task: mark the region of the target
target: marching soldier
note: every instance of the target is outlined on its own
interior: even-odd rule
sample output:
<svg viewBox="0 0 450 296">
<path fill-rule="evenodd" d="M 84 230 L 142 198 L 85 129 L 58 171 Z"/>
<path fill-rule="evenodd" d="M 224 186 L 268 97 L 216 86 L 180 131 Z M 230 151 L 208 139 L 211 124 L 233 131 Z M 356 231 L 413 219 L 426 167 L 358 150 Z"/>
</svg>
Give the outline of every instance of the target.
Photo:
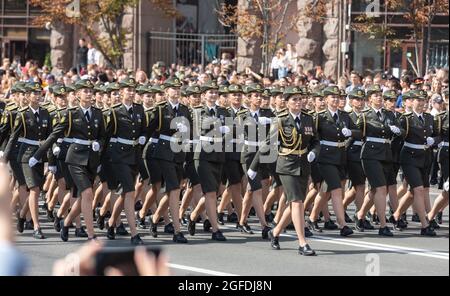
<svg viewBox="0 0 450 296">
<path fill-rule="evenodd" d="M 384 236 L 394 236 L 386 224 L 386 215 L 385 217 L 388 180 L 392 170 L 392 155 L 391 144 L 393 136 L 401 136 L 402 132 L 395 117 L 394 113 L 383 108 L 382 88 L 378 85 L 371 85 L 367 91 L 367 96 L 370 96 L 371 105 L 369 109 L 364 110 L 358 120 L 357 126 L 362 130 L 362 135 L 365 139 L 361 152 L 362 165 L 372 191 L 368 194 L 370 198 L 365 200 L 363 205 L 357 214 L 356 229 L 360 231 L 364 231 L 364 217 L 372 205 L 370 200 L 373 199 L 380 223 L 379 235 Z"/>
<path fill-rule="evenodd" d="M 259 84 L 251 84 L 245 87 L 244 91 L 249 100 L 249 108 L 241 111 L 237 114 L 241 125 L 244 129 L 244 138 L 245 136 L 244 147 L 241 156 L 241 162 L 245 171 L 248 171 L 259 148 L 261 141 L 264 141 L 270 129 L 271 119 L 275 116 L 271 110 L 261 108 L 261 95 L 263 91 L 263 87 Z M 242 211 L 239 223 L 237 227 L 241 232 L 249 234 L 254 234 L 247 222 L 247 218 L 252 205 L 254 207 L 262 228 L 262 239 L 268 239 L 268 233 L 271 229 L 268 225 L 265 216 L 263 205 L 263 187 L 262 183 L 265 182 L 268 186 L 269 172 L 266 164 L 261 164 L 257 171 L 250 172 L 253 178 L 249 178 L 246 192 L 244 198 Z"/>
<path fill-rule="evenodd" d="M 100 163 L 100 151 L 103 147 L 106 136 L 103 116 L 102 111 L 92 106 L 92 90 L 94 86 L 91 81 L 84 79 L 75 82 L 76 94 L 79 99 L 80 103 L 79 107 L 70 108 L 65 112 L 51 134 L 47 139 L 34 154 L 30 161 L 30 165 L 38 163 L 44 153 L 60 138 L 64 136 L 71 138 L 73 142 L 70 145 L 65 159 L 75 187 L 75 196 L 78 197 L 67 217 L 61 223 L 61 229 L 60 236 L 63 241 L 69 240 L 69 225 L 82 211 L 88 234 L 88 239 L 95 239 L 93 223 L 93 188 L 93 184 L 97 174 Z"/>
<path fill-rule="evenodd" d="M 412 100 L 412 112 L 403 114 L 400 120 L 400 127 L 405 130 L 404 142 L 403 147 L 400 153 L 400 162 L 406 181 L 411 188 L 414 198 L 414 207 L 419 217 L 422 226 L 421 235 L 428 236 L 436 236 L 436 233 L 430 225 L 427 219 L 425 207 L 424 187 L 429 183 L 429 176 L 426 169 L 427 163 L 427 151 L 435 142 L 436 130 L 434 124 L 434 119 L 432 115 L 428 113 L 424 113 L 426 94 L 423 90 L 414 90 L 404 94 L 404 96 L 409 96 Z M 394 222 L 398 223 L 400 215 L 404 213 L 409 206 L 408 199 L 403 198 L 397 210 L 394 214 Z"/>
<path fill-rule="evenodd" d="M 121 90 L 122 103 L 112 106 L 107 120 L 107 124 L 106 128 L 109 141 L 107 148 L 109 154 L 111 158 L 112 168 L 120 185 L 121 199 L 116 201 L 109 223 L 108 238 L 115 239 L 115 223 L 119 216 L 123 207 L 131 232 L 131 244 L 136 245 L 144 244 L 136 230 L 134 210 L 135 202 L 135 185 L 137 176 L 139 171 L 138 166 L 139 162 L 138 159 L 142 153 L 140 146 L 146 145 L 146 128 L 147 124 L 144 109 L 141 105 L 134 103 L 136 81 L 132 78 L 126 78 L 119 83 Z"/>
<path fill-rule="evenodd" d="M 310 163 L 307 156 L 308 152 L 312 150 L 317 152 L 319 148 L 319 144 L 315 130 L 314 121 L 313 117 L 302 110 L 304 100 L 302 100 L 303 91 L 298 87 L 294 86 L 290 86 L 285 89 L 284 94 L 287 101 L 287 110 L 278 114 L 276 121 L 271 127 L 270 138 L 266 143 L 273 144 L 279 147 L 276 159 L 276 171 L 279 175 L 288 206 L 284 212 L 281 219 L 274 229 L 269 232 L 272 249 L 280 250 L 279 236 L 287 225 L 292 221 L 299 240 L 299 254 L 306 256 L 312 256 L 316 254 L 307 243 L 305 237 L 305 226 L 303 202 L 305 199 L 308 187 L 308 182 L 310 174 Z"/>
<path fill-rule="evenodd" d="M 188 243 L 180 228 L 180 221 L 178 220 L 179 208 L 180 183 L 183 176 L 183 164 L 185 160 L 185 154 L 182 150 L 182 136 L 189 132 L 189 127 L 192 121 L 188 107 L 179 102 L 181 82 L 176 78 L 169 78 L 164 83 L 164 87 L 167 101 L 157 104 L 152 114 L 148 130 L 148 134 L 152 136 L 155 131 L 159 132 L 158 142 L 153 153 L 153 160 L 158 173 L 165 184 L 165 191 L 168 198 L 168 205 L 173 221 L 174 229 L 173 241 L 177 243 Z M 150 230 L 153 236 L 157 236 L 157 224 L 160 218 L 156 215 L 150 216 Z M 160 203 L 159 208 L 163 213 L 167 208 L 167 203 Z M 152 179 L 153 174 L 149 173 Z"/>
<path fill-rule="evenodd" d="M 218 227 L 216 208 L 217 204 L 217 195 L 222 177 L 222 166 L 225 161 L 225 155 L 223 141 L 223 135 L 230 132 L 230 128 L 225 125 L 225 118 L 229 117 L 228 111 L 225 108 L 215 105 L 218 98 L 218 87 L 215 81 L 209 81 L 201 86 L 202 92 L 202 97 L 205 103 L 204 106 L 195 108 L 193 112 L 193 134 L 199 135 L 199 144 L 195 146 L 194 157 L 194 163 L 205 199 L 206 212 L 211 224 L 212 230 L 212 240 L 223 241 L 227 241 Z M 194 222 L 190 219 L 189 228 L 195 227 Z"/>
<path fill-rule="evenodd" d="M 12 154 L 11 153 L 18 141 L 21 143 L 17 157 L 21 165 L 27 188 L 28 188 L 30 193 L 28 198 L 29 206 L 34 226 L 33 237 L 37 239 L 43 239 L 45 238 L 40 227 L 38 201 L 41 189 L 44 184 L 44 161 L 39 163 L 33 159 L 33 155 L 38 149 L 40 145 L 50 134 L 52 130 L 50 115 L 47 110 L 40 107 L 40 103 L 43 89 L 39 83 L 28 83 L 24 87 L 29 93 L 29 105 L 19 111 L 16 117 L 14 125 L 14 130 L 5 149 L 5 159 L 9 160 Z M 56 167 L 52 161 L 53 154 L 49 153 L 48 155 L 50 162 L 49 170 L 56 173 Z M 18 220 L 18 230 L 23 229 L 23 224 L 26 220 L 21 216 Z"/>
<path fill-rule="evenodd" d="M 321 195 L 316 200 L 308 222 L 309 226 L 314 230 L 321 230 L 316 228 L 318 216 L 328 199 L 327 195 L 331 195 L 334 210 L 340 229 L 340 236 L 348 236 L 354 233 L 346 224 L 345 219 L 345 213 L 342 200 L 343 188 L 345 179 L 346 151 L 346 140 L 350 137 L 358 138 L 360 132 L 350 118 L 348 113 L 338 109 L 340 92 L 338 86 L 328 86 L 323 92 L 326 98 L 328 109 L 318 113 L 315 119 L 316 127 L 320 141 L 320 153 L 316 157 L 315 153 L 308 156 L 311 163 L 317 157 L 319 171 L 324 180 L 321 191 L 327 193 L 325 196 Z M 325 228 L 330 229 L 335 228 L 331 220 L 325 222 Z"/>
</svg>

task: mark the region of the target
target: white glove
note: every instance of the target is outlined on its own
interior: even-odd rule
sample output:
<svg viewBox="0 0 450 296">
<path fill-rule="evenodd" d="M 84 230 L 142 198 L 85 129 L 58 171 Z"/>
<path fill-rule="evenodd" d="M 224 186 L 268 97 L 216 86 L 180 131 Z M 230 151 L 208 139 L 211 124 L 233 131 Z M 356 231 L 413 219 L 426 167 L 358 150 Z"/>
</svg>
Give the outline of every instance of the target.
<svg viewBox="0 0 450 296">
<path fill-rule="evenodd" d="M 402 132 L 400 130 L 397 126 L 391 125 L 393 126 L 389 126 L 391 131 L 395 134 L 398 135 Z"/>
<path fill-rule="evenodd" d="M 92 149 L 94 152 L 98 152 L 100 149 L 100 144 L 96 141 L 95 140 L 92 144 Z"/>
<path fill-rule="evenodd" d="M 38 164 L 39 161 L 33 157 L 32 156 L 29 160 L 28 165 L 29 163 L 30 168 L 34 167 L 37 163 Z"/>
<path fill-rule="evenodd" d="M 139 144 L 141 145 L 145 145 L 146 143 L 146 137 L 144 136 L 140 136 L 138 140 Z"/>
<path fill-rule="evenodd" d="M 52 151 L 53 155 L 57 157 L 61 151 L 60 147 L 56 146 L 55 146 Z"/>
<path fill-rule="evenodd" d="M 449 181 L 447 180 L 443 185 L 443 187 L 444 191 L 448 192 L 449 190 Z"/>
<path fill-rule="evenodd" d="M 258 172 L 253 171 L 252 169 L 248 169 L 247 173 L 248 177 L 252 180 L 256 177 L 257 173 Z"/>
<path fill-rule="evenodd" d="M 57 170 L 57 167 L 55 166 L 49 166 L 48 169 L 52 174 L 56 174 Z"/>
<path fill-rule="evenodd" d="M 272 120 L 270 118 L 266 117 L 259 117 L 258 120 L 259 123 L 264 125 L 269 124 L 271 124 Z"/>
<path fill-rule="evenodd" d="M 315 153 L 311 151 L 311 152 L 308 153 L 307 158 L 308 162 L 310 163 L 314 161 L 316 157 Z"/>
<path fill-rule="evenodd" d="M 0 159 L 3 158 L 4 154 L 4 152 L 2 151 L 0 151 Z"/>
<path fill-rule="evenodd" d="M 342 130 L 342 134 L 346 137 L 350 137 L 352 134 L 351 130 L 350 130 L 347 128 L 343 128 Z"/>
<path fill-rule="evenodd" d="M 426 141 L 428 146 L 432 146 L 435 142 L 435 140 L 431 137 L 427 137 Z"/>
<path fill-rule="evenodd" d="M 102 168 L 102 167 L 100 164 L 97 169 L 97 174 L 100 173 L 100 172 Z"/>
<path fill-rule="evenodd" d="M 220 126 L 219 129 L 222 134 L 228 134 L 230 132 L 230 128 L 227 126 Z"/>
<path fill-rule="evenodd" d="M 179 132 L 183 133 L 187 132 L 188 128 L 182 123 L 177 123 L 177 128 Z"/>
</svg>

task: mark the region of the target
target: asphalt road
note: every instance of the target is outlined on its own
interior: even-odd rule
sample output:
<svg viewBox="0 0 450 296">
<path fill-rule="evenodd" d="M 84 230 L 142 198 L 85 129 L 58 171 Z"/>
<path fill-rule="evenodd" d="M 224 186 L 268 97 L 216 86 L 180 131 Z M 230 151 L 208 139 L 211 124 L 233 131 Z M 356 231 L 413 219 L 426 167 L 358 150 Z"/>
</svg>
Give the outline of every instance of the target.
<svg viewBox="0 0 450 296">
<path fill-rule="evenodd" d="M 449 275 L 449 245 L 448 208 L 444 215 L 444 223 L 435 238 L 426 238 L 419 235 L 420 227 L 418 223 L 410 222 L 407 230 L 402 232 L 394 232 L 395 236 L 391 238 L 379 237 L 376 230 L 357 233 L 348 238 L 340 238 L 338 231 L 327 231 L 310 239 L 310 244 L 317 253 L 317 257 L 304 257 L 297 254 L 298 244 L 293 231 L 289 231 L 280 238 L 281 250 L 277 251 L 271 249 L 269 241 L 263 241 L 259 233 L 252 235 L 245 235 L 237 232 L 232 224 L 226 224 L 223 231 L 228 240 L 224 243 L 210 241 L 210 234 L 199 230 L 193 238 L 189 236 L 186 229 L 183 230 L 190 243 L 186 245 L 178 245 L 173 243 L 169 234 L 161 233 L 163 227 L 159 228 L 160 234 L 157 239 L 151 237 L 147 230 L 140 230 L 141 236 L 147 246 L 158 246 L 164 248 L 169 257 L 171 272 L 175 275 L 287 275 L 413 275 Z M 86 241 L 74 237 L 72 229 L 69 243 L 63 243 L 52 227 L 51 223 L 45 222 L 42 227 L 47 239 L 37 240 L 31 238 L 31 231 L 26 231 L 16 237 L 17 246 L 29 259 L 28 275 L 50 275 L 54 261 L 78 249 Z M 109 246 L 129 246 L 129 237 L 118 237 L 113 241 L 107 240 L 105 231 L 99 233 L 99 238 Z M 261 229 L 253 218 L 250 224 L 255 231 Z M 432 189 L 432 199 L 436 197 L 437 191 Z M 202 227 L 198 224 L 197 229 Z"/>
</svg>

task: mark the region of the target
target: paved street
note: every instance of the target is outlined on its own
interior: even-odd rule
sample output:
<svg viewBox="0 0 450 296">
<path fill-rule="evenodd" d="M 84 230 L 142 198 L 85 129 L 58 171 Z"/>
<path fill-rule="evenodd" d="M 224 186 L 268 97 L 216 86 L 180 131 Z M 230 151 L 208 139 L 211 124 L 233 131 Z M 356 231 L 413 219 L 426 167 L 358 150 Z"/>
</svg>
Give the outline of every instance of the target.
<svg viewBox="0 0 450 296">
<path fill-rule="evenodd" d="M 328 231 L 311 239 L 310 244 L 317 252 L 318 257 L 303 257 L 296 254 L 297 244 L 294 231 L 288 231 L 280 240 L 282 250 L 278 251 L 271 250 L 269 242 L 262 240 L 259 233 L 252 236 L 238 233 L 231 224 L 226 224 L 224 233 L 228 240 L 225 244 L 210 241 L 210 235 L 199 230 L 195 237 L 190 237 L 184 229 L 189 245 L 176 245 L 171 242 L 171 235 L 161 233 L 156 240 L 146 231 L 142 230 L 143 239 L 148 246 L 158 246 L 164 248 L 169 255 L 172 273 L 176 275 L 371 275 L 379 270 L 379 275 L 449 275 L 449 246 L 448 209 L 444 216 L 444 224 L 438 232 L 438 236 L 434 238 L 425 238 L 418 235 L 420 231 L 419 224 L 410 222 L 407 231 L 395 233 L 395 238 L 380 238 L 375 230 L 358 233 L 349 238 L 341 238 L 337 231 Z M 39 241 L 32 239 L 30 231 L 26 231 L 17 237 L 17 245 L 31 261 L 29 275 L 50 275 L 54 261 L 79 248 L 85 240 L 75 239 L 71 229 L 71 237 L 68 243 L 61 242 L 59 236 L 53 229 L 50 223 L 43 223 L 43 230 L 49 239 Z M 129 237 L 119 237 L 114 241 L 108 241 L 104 231 L 98 236 L 110 246 L 129 246 Z M 260 229 L 253 217 L 250 224 L 255 231 Z M 379 261 L 379 269 L 370 267 Z M 433 189 L 432 198 L 436 197 L 437 191 Z M 160 233 L 164 227 L 159 227 Z M 349 213 L 354 214 L 352 209 Z M 202 227 L 198 224 L 197 229 Z"/>
</svg>

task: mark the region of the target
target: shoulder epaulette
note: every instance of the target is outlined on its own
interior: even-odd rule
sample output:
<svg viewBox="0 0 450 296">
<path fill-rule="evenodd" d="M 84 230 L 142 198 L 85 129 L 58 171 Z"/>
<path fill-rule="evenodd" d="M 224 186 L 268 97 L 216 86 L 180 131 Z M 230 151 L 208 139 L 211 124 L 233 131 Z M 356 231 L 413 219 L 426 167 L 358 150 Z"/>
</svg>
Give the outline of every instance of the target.
<svg viewBox="0 0 450 296">
<path fill-rule="evenodd" d="M 13 102 L 10 102 L 6 104 L 6 107 L 13 106 L 13 105 L 16 106 L 16 104 L 13 100 Z"/>
<path fill-rule="evenodd" d="M 440 116 L 448 114 L 447 113 L 447 111 L 444 111 L 437 114 L 437 116 Z"/>
<path fill-rule="evenodd" d="M 410 116 L 414 113 L 412 112 L 406 112 L 408 113 L 403 113 L 402 116 Z"/>
<path fill-rule="evenodd" d="M 277 117 L 285 117 L 289 115 L 289 113 L 285 108 L 284 110 L 279 112 L 277 115 Z"/>
<path fill-rule="evenodd" d="M 142 106 L 142 104 L 140 103 L 133 103 L 133 105 Z"/>
<path fill-rule="evenodd" d="M 48 102 L 46 102 L 43 103 L 39 106 L 43 108 L 48 108 L 51 104 L 51 103 L 47 101 Z"/>
<path fill-rule="evenodd" d="M 316 112 L 315 111 L 315 110 L 311 110 L 307 113 L 312 116 L 313 114 L 314 116 Z"/>
<path fill-rule="evenodd" d="M 322 114 L 326 112 L 327 112 L 327 110 L 323 110 L 316 113 L 318 114 Z"/>
<path fill-rule="evenodd" d="M 76 106 L 68 108 L 68 110 L 73 111 L 73 110 L 77 110 L 78 108 L 79 107 Z"/>
<path fill-rule="evenodd" d="M 110 107 L 112 108 L 116 108 L 121 106 L 122 104 L 123 103 L 118 103 Z"/>
<path fill-rule="evenodd" d="M 93 109 L 101 111 L 101 109 L 95 106 L 92 106 Z"/>
<path fill-rule="evenodd" d="M 29 106 L 27 106 L 18 110 L 20 111 L 18 112 L 23 112 L 29 109 Z"/>
<path fill-rule="evenodd" d="M 68 109 L 65 107 L 63 108 L 58 108 L 57 111 L 62 111 Z"/>
<path fill-rule="evenodd" d="M 156 106 L 162 106 L 168 103 L 166 102 L 168 101 L 162 101 L 157 103 L 156 102 Z"/>
<path fill-rule="evenodd" d="M 192 109 L 200 109 L 204 107 L 201 105 L 196 106 L 192 107 Z"/>
<path fill-rule="evenodd" d="M 370 108 L 366 109 L 365 109 L 361 111 L 361 113 L 365 113 L 371 110 Z"/>
<path fill-rule="evenodd" d="M 301 113 L 309 116 L 312 116 L 312 114 L 308 113 L 311 111 L 306 110 L 302 110 Z"/>
<path fill-rule="evenodd" d="M 248 113 L 248 109 L 245 109 L 238 111 L 236 115 L 242 115 Z"/>
<path fill-rule="evenodd" d="M 19 108 L 18 106 L 14 104 L 15 105 L 6 106 L 5 111 L 13 111 L 18 109 Z"/>
<path fill-rule="evenodd" d="M 51 113 L 57 110 L 57 107 L 53 105 L 49 106 L 45 109 L 50 113 Z"/>
<path fill-rule="evenodd" d="M 277 114 L 285 112 L 287 109 L 288 108 L 284 108 L 278 111 L 275 111 L 276 114 L 277 112 Z"/>
</svg>

